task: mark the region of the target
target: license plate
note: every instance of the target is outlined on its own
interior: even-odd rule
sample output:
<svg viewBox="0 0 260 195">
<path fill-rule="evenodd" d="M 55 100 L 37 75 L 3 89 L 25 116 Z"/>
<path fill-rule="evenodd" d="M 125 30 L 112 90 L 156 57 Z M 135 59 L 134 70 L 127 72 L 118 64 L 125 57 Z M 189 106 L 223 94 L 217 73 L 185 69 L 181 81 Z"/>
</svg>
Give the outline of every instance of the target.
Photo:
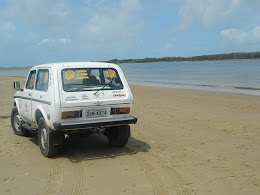
<svg viewBox="0 0 260 195">
<path fill-rule="evenodd" d="M 87 110 L 86 115 L 86 117 L 102 117 L 107 115 L 107 110 L 105 109 L 90 109 L 92 110 Z"/>
</svg>

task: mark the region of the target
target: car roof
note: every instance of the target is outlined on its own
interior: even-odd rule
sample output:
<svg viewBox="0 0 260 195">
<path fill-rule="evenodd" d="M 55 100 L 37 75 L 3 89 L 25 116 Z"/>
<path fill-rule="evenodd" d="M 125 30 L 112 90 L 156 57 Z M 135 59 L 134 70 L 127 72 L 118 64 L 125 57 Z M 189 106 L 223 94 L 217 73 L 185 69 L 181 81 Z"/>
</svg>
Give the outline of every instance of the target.
<svg viewBox="0 0 260 195">
<path fill-rule="evenodd" d="M 79 68 L 86 67 L 98 67 L 109 68 L 109 67 L 113 68 L 117 68 L 118 66 L 116 64 L 101 62 L 61 62 L 57 63 L 53 63 L 38 65 L 31 67 L 34 68 L 51 68 L 55 69 L 64 68 Z"/>
</svg>

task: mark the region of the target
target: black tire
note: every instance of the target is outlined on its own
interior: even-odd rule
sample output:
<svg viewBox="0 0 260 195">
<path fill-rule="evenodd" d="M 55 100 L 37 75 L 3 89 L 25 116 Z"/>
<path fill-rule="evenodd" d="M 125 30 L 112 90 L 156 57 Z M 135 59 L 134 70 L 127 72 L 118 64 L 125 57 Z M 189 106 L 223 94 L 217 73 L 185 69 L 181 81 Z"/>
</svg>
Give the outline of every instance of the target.
<svg viewBox="0 0 260 195">
<path fill-rule="evenodd" d="M 22 123 L 23 123 L 18 111 L 17 107 L 15 107 L 12 109 L 11 116 L 11 123 L 13 130 L 16 135 L 23 136 L 29 136 L 30 132 L 30 131 L 26 129 L 23 126 L 22 128 Z"/>
<path fill-rule="evenodd" d="M 54 131 L 49 128 L 46 123 L 43 117 L 39 120 L 38 131 L 38 141 L 42 155 L 46 157 L 52 157 L 56 155 L 61 150 L 63 145 L 63 141 L 64 135 L 60 132 Z"/>
<path fill-rule="evenodd" d="M 108 135 L 107 135 L 110 145 L 118 147 L 122 147 L 126 145 L 130 136 L 130 126 L 128 125 L 124 125 L 122 126 L 118 126 L 112 127 L 108 129 Z"/>
</svg>

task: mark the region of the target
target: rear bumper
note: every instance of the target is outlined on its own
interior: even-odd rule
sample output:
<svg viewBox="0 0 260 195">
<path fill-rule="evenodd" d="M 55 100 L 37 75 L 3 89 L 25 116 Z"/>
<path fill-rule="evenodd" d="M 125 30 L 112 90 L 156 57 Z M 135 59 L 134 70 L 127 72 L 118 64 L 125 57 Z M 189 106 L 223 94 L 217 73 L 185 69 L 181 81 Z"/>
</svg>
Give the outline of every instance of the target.
<svg viewBox="0 0 260 195">
<path fill-rule="evenodd" d="M 85 124 L 69 125 L 63 125 L 60 123 L 53 123 L 54 128 L 57 130 L 63 131 L 64 130 L 70 130 L 85 129 L 99 127 L 120 126 L 119 125 L 135 124 L 137 122 L 137 118 L 133 117 L 132 117 L 125 120 L 113 121 L 106 122 L 90 123 Z"/>
</svg>

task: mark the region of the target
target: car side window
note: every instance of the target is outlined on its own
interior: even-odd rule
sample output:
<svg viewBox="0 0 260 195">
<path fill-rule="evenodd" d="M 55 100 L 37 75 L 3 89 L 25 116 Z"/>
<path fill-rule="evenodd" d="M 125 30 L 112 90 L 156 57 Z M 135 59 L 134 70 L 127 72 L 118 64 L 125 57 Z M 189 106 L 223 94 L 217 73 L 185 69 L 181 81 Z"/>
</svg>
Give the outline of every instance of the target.
<svg viewBox="0 0 260 195">
<path fill-rule="evenodd" d="M 32 70 L 29 75 L 26 85 L 26 89 L 33 89 L 34 87 L 35 78 L 36 74 L 36 70 Z"/>
<path fill-rule="evenodd" d="M 49 70 L 47 69 L 41 69 L 39 70 L 38 71 L 38 72 L 36 81 L 35 90 L 42 91 L 46 91 L 48 90 L 49 76 Z"/>
</svg>

